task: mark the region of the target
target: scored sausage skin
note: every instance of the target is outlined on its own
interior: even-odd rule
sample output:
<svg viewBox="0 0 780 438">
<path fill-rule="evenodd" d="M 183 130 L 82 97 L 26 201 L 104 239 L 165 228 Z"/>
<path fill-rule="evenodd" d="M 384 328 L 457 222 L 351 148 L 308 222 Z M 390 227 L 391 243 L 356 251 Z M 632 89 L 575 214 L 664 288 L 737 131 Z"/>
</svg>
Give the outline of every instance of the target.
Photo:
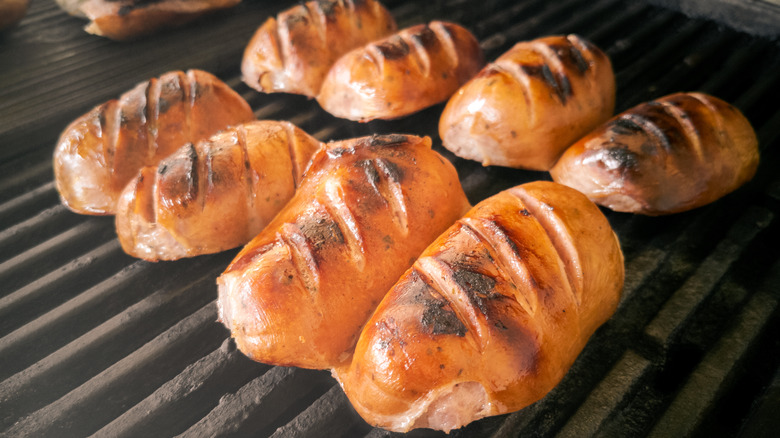
<svg viewBox="0 0 780 438">
<path fill-rule="evenodd" d="M 121 96 L 96 107 L 71 123 L 62 133 L 54 152 L 54 164 L 55 182 L 63 203 L 76 213 L 101 215 L 114 214 L 119 195 L 129 181 L 134 178 L 142 167 L 155 164 L 183 145 L 207 138 L 211 135 L 230 126 L 253 120 L 254 114 L 246 101 L 226 84 L 208 72 L 190 69 L 187 73 L 179 71 L 169 72 L 138 85 Z"/>
<path fill-rule="evenodd" d="M 710 203 L 737 189 L 752 178 L 759 164 L 758 139 L 750 123 L 738 109 L 718 98 L 701 93 L 676 93 L 634 107 L 611 119 L 567 149 L 550 173 L 555 181 L 574 187 L 589 197 L 593 202 L 617 211 L 653 215 L 664 215 L 690 210 Z"/>
<path fill-rule="evenodd" d="M 391 36 L 347 53 L 333 65 L 325 79 L 317 99 L 323 109 L 337 117 L 366 122 L 375 119 L 393 119 L 403 117 L 446 100 L 464 83 L 476 74 L 484 64 L 484 57 L 477 40 L 468 30 L 454 23 L 434 21 L 404 29 Z"/>
<path fill-rule="evenodd" d="M 316 153 L 294 197 L 267 227 L 240 252 L 218 280 L 220 320 L 228 327 L 240 350 L 254 360 L 270 364 L 325 369 L 347 362 L 360 330 L 384 294 L 429 243 L 463 214 L 469 206 L 453 166 L 431 148 L 431 139 L 407 135 L 365 137 L 331 143 Z"/>
<path fill-rule="evenodd" d="M 615 101 L 615 79 L 610 60 L 598 47 L 576 35 L 546 37 L 518 43 L 487 66 L 475 77 L 457 91 L 446 105 L 439 122 L 439 132 L 445 147 L 460 157 L 481 162 L 485 165 L 495 165 L 544 171 L 548 170 L 567 147 L 613 115 Z"/>
<path fill-rule="evenodd" d="M 322 0 L 307 2 L 291 8 L 267 20 L 255 33 L 245 49 L 241 65 L 243 80 L 251 87 L 262 92 L 285 92 L 314 97 L 318 94 L 325 76 L 333 64 L 348 51 L 390 34 L 396 30 L 395 20 L 381 3 L 373 0 Z"/>
<path fill-rule="evenodd" d="M 577 191 L 556 183 L 540 181 L 514 187 L 480 202 L 431 244 L 386 295 L 360 335 L 351 365 L 337 368 L 334 373 L 358 413 L 371 425 L 403 433 L 414 428 L 455 429 L 483 417 L 516 411 L 540 399 L 561 380 L 595 330 L 614 313 L 620 298 L 624 277 L 623 256 L 616 236 L 599 208 Z"/>
<path fill-rule="evenodd" d="M 119 200 L 116 218 L 117 235 L 123 248 L 128 254 L 151 261 L 170 260 L 223 251 L 245 244 L 259 233 L 291 198 L 311 157 L 323 144 L 288 122 L 266 121 L 254 121 L 231 128 L 196 144 L 187 144 L 155 166 L 145 167 L 125 189 Z"/>
</svg>

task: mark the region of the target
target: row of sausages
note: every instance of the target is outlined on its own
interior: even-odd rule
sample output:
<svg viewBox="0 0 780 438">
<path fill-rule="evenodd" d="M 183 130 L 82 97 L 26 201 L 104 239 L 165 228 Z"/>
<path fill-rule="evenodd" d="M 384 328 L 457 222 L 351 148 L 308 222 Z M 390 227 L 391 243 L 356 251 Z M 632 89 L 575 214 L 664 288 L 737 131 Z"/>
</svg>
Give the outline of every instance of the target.
<svg viewBox="0 0 780 438">
<path fill-rule="evenodd" d="M 758 163 L 757 139 L 749 123 L 731 104 L 699 93 L 678 93 L 613 116 L 616 83 L 608 57 L 591 43 L 576 35 L 548 37 L 520 43 L 486 67 L 475 38 L 457 23 L 433 22 L 398 31 L 390 14 L 376 1 L 306 2 L 267 20 L 248 44 L 241 67 L 245 82 L 261 91 L 305 94 L 335 115 L 358 121 L 402 117 L 448 99 L 439 126 L 443 145 L 457 155 L 489 164 L 550 171 L 554 181 L 521 185 L 469 206 L 453 165 L 434 150 L 430 139 L 409 135 L 374 136 L 322 143 L 288 122 L 257 121 L 248 104 L 219 79 L 203 71 L 172 72 L 148 81 L 77 119 L 63 132 L 54 154 L 55 179 L 64 204 L 80 214 L 116 214 L 117 234 L 125 252 L 149 260 L 166 260 L 216 252 L 245 245 L 219 279 L 219 314 L 242 352 L 263 363 L 332 370 L 356 409 L 369 423 L 399 432 L 419 427 L 452 430 L 481 417 L 517 410 L 543 397 L 564 375 L 594 331 L 612 315 L 620 298 L 625 273 L 619 242 L 596 202 L 615 210 L 664 215 L 710 203 L 751 179 Z"/>
</svg>

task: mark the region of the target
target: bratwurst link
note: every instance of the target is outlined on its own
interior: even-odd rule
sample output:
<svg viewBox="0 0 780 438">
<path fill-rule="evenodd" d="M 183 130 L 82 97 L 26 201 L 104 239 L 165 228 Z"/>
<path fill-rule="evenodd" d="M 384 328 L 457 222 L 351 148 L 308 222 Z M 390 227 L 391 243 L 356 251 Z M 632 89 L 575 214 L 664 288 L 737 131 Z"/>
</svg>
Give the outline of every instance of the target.
<svg viewBox="0 0 780 438">
<path fill-rule="evenodd" d="M 579 192 L 557 183 L 539 181 L 511 188 L 479 203 L 428 247 L 382 301 L 360 336 L 351 366 L 337 369 L 335 373 L 356 410 L 372 425 L 395 431 L 406 431 L 413 428 L 454 429 L 485 416 L 497 415 L 518 410 L 540 399 L 561 380 L 596 329 L 614 313 L 621 294 L 624 276 L 623 257 L 617 238 L 600 209 Z"/>
<path fill-rule="evenodd" d="M 292 197 L 310 159 L 321 146 L 320 142 L 289 122 L 269 121 L 253 121 L 228 129 L 196 144 L 188 143 L 155 166 L 144 167 L 125 189 L 119 199 L 116 217 L 117 234 L 124 251 L 131 255 L 151 261 L 170 260 L 222 251 L 245 244 L 259 233 Z"/>
<path fill-rule="evenodd" d="M 218 280 L 220 320 L 229 328 L 240 350 L 254 360 L 270 364 L 325 369 L 347 363 L 361 329 L 384 295 L 427 245 L 464 213 L 469 206 L 453 165 L 431 148 L 431 139 L 408 135 L 366 137 L 330 143 L 315 154 L 294 197 L 268 226 L 242 250 Z"/>
<path fill-rule="evenodd" d="M 55 182 L 63 203 L 76 213 L 101 215 L 114 214 L 119 195 L 129 181 L 134 178 L 142 167 L 154 165 L 186 143 L 204 139 L 229 126 L 252 120 L 256 117 L 247 102 L 226 84 L 208 72 L 190 69 L 187 73 L 174 71 L 141 83 L 121 96 L 96 107 L 71 123 L 62 133 L 54 153 Z"/>
<path fill-rule="evenodd" d="M 555 181 L 573 187 L 586 195 L 594 202 L 617 211 L 654 215 L 677 213 L 699 207 L 712 202 L 737 189 L 752 178 L 759 164 L 759 153 L 757 136 L 750 123 L 737 108 L 718 98 L 701 93 L 675 93 L 634 107 L 611 119 L 567 149 L 550 172 Z"/>
</svg>

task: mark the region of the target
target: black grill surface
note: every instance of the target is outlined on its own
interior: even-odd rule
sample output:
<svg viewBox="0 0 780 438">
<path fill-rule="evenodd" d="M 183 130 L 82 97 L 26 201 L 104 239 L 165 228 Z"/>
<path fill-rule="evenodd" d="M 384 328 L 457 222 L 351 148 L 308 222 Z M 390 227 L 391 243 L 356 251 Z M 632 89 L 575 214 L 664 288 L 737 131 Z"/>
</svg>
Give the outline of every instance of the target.
<svg viewBox="0 0 780 438">
<path fill-rule="evenodd" d="M 58 135 L 70 120 L 147 79 L 173 69 L 203 68 L 225 80 L 249 101 L 259 118 L 289 120 L 324 141 L 393 131 L 432 136 L 437 149 L 454 162 L 472 203 L 519 183 L 550 177 L 547 173 L 486 167 L 454 157 L 439 146 L 437 124 L 442 105 L 398 121 L 361 124 L 335 119 L 301 96 L 258 94 L 240 82 L 239 65 L 243 48 L 256 28 L 269 16 L 294 3 L 252 0 L 186 27 L 134 42 L 119 43 L 84 34 L 81 20 L 67 16 L 52 0 L 34 0 L 21 25 L 0 35 L 0 433 L 7 436 L 263 436 L 296 437 L 353 436 L 380 437 L 394 435 L 363 423 L 328 372 L 266 366 L 249 360 L 236 350 L 226 329 L 217 323 L 215 280 L 237 251 L 173 262 L 147 263 L 124 255 L 117 242 L 111 218 L 78 216 L 60 205 L 53 181 L 51 157 Z M 462 23 L 476 34 L 491 60 L 518 41 L 551 34 L 578 33 L 598 44 L 612 59 L 618 82 L 617 111 L 675 91 L 704 91 L 733 103 L 745 113 L 758 132 L 763 157 L 756 178 L 735 193 L 696 211 L 654 218 L 604 211 L 618 234 L 626 257 L 625 295 L 615 316 L 596 333 L 563 381 L 546 398 L 519 412 L 485 419 L 451 433 L 461 437 L 558 436 L 759 436 L 777 433 L 780 396 L 779 342 L 780 254 L 780 156 L 780 48 L 777 43 L 636 1 L 609 0 L 445 1 L 386 1 L 401 27 L 439 18 Z M 409 436 L 441 436 L 423 429 Z"/>
</svg>

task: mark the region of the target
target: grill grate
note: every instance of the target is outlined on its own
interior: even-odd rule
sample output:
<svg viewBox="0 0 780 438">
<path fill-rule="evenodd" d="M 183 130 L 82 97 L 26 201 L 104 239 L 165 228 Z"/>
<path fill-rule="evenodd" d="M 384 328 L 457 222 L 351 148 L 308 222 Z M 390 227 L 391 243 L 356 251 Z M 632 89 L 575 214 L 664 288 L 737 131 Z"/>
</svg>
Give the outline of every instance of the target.
<svg viewBox="0 0 780 438">
<path fill-rule="evenodd" d="M 115 238 L 112 218 L 78 216 L 60 205 L 52 180 L 51 154 L 60 131 L 74 118 L 145 79 L 173 69 L 202 68 L 223 78 L 249 101 L 259 118 L 288 119 L 323 141 L 377 133 L 410 132 L 438 139 L 437 124 L 442 104 L 399 121 L 358 124 L 335 119 L 319 109 L 317 103 L 298 96 L 257 94 L 240 82 L 239 61 L 248 38 L 264 19 L 293 3 L 274 5 L 246 0 L 238 7 L 184 28 L 132 43 L 115 43 L 81 32 L 82 21 L 66 16 L 52 1 L 34 0 L 22 25 L 0 36 L 0 287 L 0 434 L 11 436 L 268 436 L 291 437 L 348 436 L 383 437 L 396 436 L 363 423 L 327 372 L 267 366 L 250 361 L 238 352 L 217 320 L 215 279 L 237 251 L 156 265 L 125 256 Z M 741 33 L 644 3 L 620 0 L 434 1 L 386 0 L 401 27 L 436 18 L 457 21 L 474 31 L 491 60 L 518 41 L 556 33 L 580 33 L 605 50 L 613 61 L 618 81 L 617 111 L 675 91 L 703 90 L 736 104 L 756 126 L 762 150 L 762 163 L 754 180 L 730 196 L 694 211 L 658 219 L 606 212 L 621 241 L 626 260 L 626 286 L 618 313 L 597 332 L 561 384 L 542 400 L 520 412 L 484 419 L 451 434 L 455 436 L 644 436 L 767 435 L 776 430 L 780 373 L 778 300 L 780 292 L 780 225 L 780 177 L 772 170 L 780 164 L 780 113 L 775 102 L 780 86 L 780 48 L 777 42 Z M 550 179 L 546 173 L 483 167 L 457 158 L 438 147 L 455 165 L 472 203 L 511 186 L 536 179 Z M 442 436 L 432 431 L 414 431 L 410 436 Z"/>
</svg>

